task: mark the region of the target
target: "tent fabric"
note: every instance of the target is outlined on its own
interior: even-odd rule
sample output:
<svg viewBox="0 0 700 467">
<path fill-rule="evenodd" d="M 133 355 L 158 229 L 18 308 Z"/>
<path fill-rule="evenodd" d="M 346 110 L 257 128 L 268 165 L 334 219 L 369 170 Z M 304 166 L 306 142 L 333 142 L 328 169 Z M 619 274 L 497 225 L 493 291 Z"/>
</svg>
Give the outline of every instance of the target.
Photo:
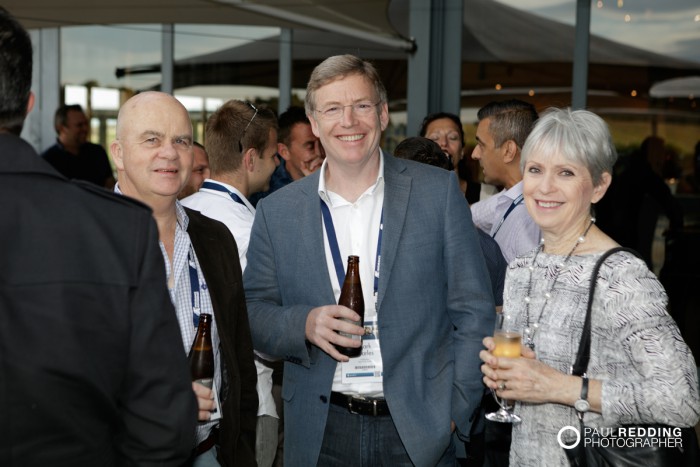
<svg viewBox="0 0 700 467">
<path fill-rule="evenodd" d="M 236 1 L 216 0 L 64 0 L 57 1 L 37 0 L 3 0 L 2 6 L 15 16 L 27 29 L 68 26 L 105 24 L 140 23 L 227 24 L 287 27 L 300 27 L 298 23 L 268 16 L 235 6 Z M 387 6 L 390 0 L 304 0 L 248 0 L 244 3 L 268 6 L 337 24 L 391 37 L 400 37 L 392 27 L 387 17 Z"/>
<path fill-rule="evenodd" d="M 465 30 L 469 35 L 465 35 L 463 42 L 463 54 L 465 61 L 473 57 L 474 49 L 481 49 L 479 61 L 501 61 L 515 63 L 534 62 L 571 63 L 574 52 L 574 26 L 561 23 L 490 0 L 470 0 L 465 3 L 464 18 Z M 654 66 L 679 68 L 700 67 L 700 63 L 695 63 L 681 60 L 629 46 L 594 35 L 590 35 L 589 63 L 641 66 Z"/>
<path fill-rule="evenodd" d="M 556 22 L 491 0 L 465 0 L 462 52 L 462 91 L 492 91 L 496 82 L 505 89 L 524 88 L 548 88 L 548 105 L 570 105 L 575 26 Z M 626 107 L 646 105 L 638 99 L 632 99 L 629 94 L 635 89 L 641 97 L 655 82 L 679 76 L 698 73 L 700 63 L 679 60 L 625 45 L 592 35 L 590 45 L 589 92 L 596 102 L 617 98 L 613 105 Z M 277 87 L 279 47 L 279 35 L 239 46 L 177 61 L 175 72 L 175 88 L 196 85 L 255 85 Z M 294 29 L 292 53 L 293 59 L 292 87 L 303 88 L 314 66 L 328 55 L 352 53 L 373 61 L 379 70 L 388 91 L 390 100 L 397 103 L 406 97 L 408 52 L 329 32 L 307 29 Z M 395 0 L 389 3 L 388 15 L 398 34 L 408 36 L 409 0 Z M 462 98 L 464 106 L 479 106 L 494 98 L 494 93 L 483 93 Z M 158 72 L 158 63 L 118 70 L 121 73 Z M 555 97 L 551 88 L 563 88 Z"/>
<path fill-rule="evenodd" d="M 691 98 L 700 96 L 700 76 L 689 76 L 687 77 L 675 78 L 659 82 L 653 85 L 650 89 L 650 96 L 656 98 L 672 98 L 676 97 L 687 98 Z"/>
</svg>

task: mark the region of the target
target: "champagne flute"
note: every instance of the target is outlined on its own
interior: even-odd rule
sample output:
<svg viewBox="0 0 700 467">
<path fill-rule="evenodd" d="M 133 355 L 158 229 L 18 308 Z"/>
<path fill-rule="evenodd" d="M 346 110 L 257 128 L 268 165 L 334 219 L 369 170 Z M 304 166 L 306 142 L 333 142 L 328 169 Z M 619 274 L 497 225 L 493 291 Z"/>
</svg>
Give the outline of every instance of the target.
<svg viewBox="0 0 700 467">
<path fill-rule="evenodd" d="M 493 338 L 496 345 L 492 353 L 495 357 L 517 358 L 521 356 L 521 349 L 522 335 L 515 325 L 515 321 L 513 317 L 502 312 L 497 313 L 496 326 Z M 500 407 L 498 411 L 486 414 L 486 418 L 491 421 L 516 424 L 521 422 L 521 418 L 512 412 L 513 406 L 506 400 L 498 397 L 495 390 L 491 389 L 492 395 Z"/>
</svg>

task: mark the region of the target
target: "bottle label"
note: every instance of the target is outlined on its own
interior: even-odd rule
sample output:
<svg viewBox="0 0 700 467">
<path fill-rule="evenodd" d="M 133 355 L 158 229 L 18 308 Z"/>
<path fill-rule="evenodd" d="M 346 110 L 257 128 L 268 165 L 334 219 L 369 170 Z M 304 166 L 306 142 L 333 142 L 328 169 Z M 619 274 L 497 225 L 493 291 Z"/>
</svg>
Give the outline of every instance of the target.
<svg viewBox="0 0 700 467">
<path fill-rule="evenodd" d="M 341 363 L 341 380 L 343 384 L 362 383 L 382 383 L 383 370 L 377 325 L 377 321 L 364 321 L 365 332 L 364 336 L 353 336 L 358 338 L 362 337 L 362 353 L 359 357 L 351 358 L 349 362 L 345 362 Z"/>
<path fill-rule="evenodd" d="M 211 389 L 213 385 L 213 378 L 205 378 L 201 379 L 198 379 L 193 382 L 195 382 L 207 387 Z"/>
</svg>

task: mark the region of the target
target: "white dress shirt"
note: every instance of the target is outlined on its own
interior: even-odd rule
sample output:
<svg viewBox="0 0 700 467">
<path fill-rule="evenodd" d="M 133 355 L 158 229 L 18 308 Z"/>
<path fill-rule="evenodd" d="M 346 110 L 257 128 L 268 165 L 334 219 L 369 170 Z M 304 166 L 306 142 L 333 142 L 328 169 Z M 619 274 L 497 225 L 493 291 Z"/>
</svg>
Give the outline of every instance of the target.
<svg viewBox="0 0 700 467">
<path fill-rule="evenodd" d="M 325 183 L 326 159 L 321 168 L 318 191 L 320 197 L 327 205 L 331 214 L 344 270 L 347 266 L 347 256 L 356 255 L 360 257 L 360 275 L 365 305 L 365 321 L 377 321 L 376 302 L 374 295 L 374 275 L 379 231 L 384 198 L 384 162 L 382 153 L 377 180 L 352 204 L 337 194 L 328 190 Z M 383 383 L 356 383 L 342 384 L 341 363 L 338 363 L 333 382 L 332 391 L 353 395 L 360 395 L 370 397 L 383 397 Z M 336 271 L 328 241 L 327 233 L 324 226 L 324 245 L 329 275 L 337 303 L 342 285 L 338 283 Z M 323 219 L 319 218 L 319 222 L 323 223 Z"/>
<path fill-rule="evenodd" d="M 182 204 L 191 209 L 199 211 L 206 216 L 224 223 L 232 233 L 237 244 L 242 272 L 247 264 L 246 258 L 251 230 L 255 215 L 255 209 L 245 196 L 237 189 L 231 185 L 206 178 L 205 182 L 216 184 L 237 195 L 243 204 L 236 201 L 226 192 L 203 188 L 182 200 Z M 259 399 L 258 416 L 267 415 L 278 418 L 276 408 L 272 394 L 272 369 L 258 360 L 263 357 L 256 352 L 255 364 L 257 372 L 257 383 L 256 387 Z"/>
</svg>

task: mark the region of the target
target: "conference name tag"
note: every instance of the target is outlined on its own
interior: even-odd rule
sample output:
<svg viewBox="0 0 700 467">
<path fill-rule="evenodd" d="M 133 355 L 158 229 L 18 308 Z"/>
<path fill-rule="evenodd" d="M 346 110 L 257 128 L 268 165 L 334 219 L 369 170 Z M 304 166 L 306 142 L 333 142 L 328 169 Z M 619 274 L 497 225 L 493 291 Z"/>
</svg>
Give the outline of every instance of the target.
<svg viewBox="0 0 700 467">
<path fill-rule="evenodd" d="M 362 352 L 360 356 L 355 358 L 351 358 L 349 362 L 345 362 L 341 363 L 341 380 L 343 384 L 362 383 L 382 383 L 383 372 L 379 341 L 377 321 L 364 321 L 365 333 L 363 337 Z"/>
</svg>

